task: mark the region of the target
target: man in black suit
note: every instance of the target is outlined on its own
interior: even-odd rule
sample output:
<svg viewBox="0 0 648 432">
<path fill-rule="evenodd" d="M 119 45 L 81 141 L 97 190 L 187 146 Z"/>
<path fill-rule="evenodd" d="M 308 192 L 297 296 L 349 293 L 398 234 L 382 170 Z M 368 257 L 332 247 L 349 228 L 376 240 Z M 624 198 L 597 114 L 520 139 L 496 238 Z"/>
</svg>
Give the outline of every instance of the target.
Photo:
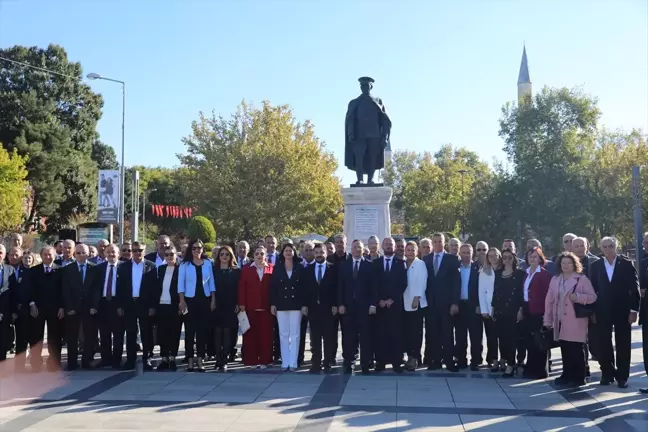
<svg viewBox="0 0 648 432">
<path fill-rule="evenodd" d="M 647 293 L 648 285 L 648 255 L 646 255 L 648 248 L 648 233 L 645 233 L 643 242 L 644 246 L 644 257 L 641 262 L 639 270 L 640 288 L 640 295 L 641 299 L 639 323 L 642 328 L 642 337 L 644 369 L 647 375 L 648 373 L 648 297 Z M 639 391 L 644 394 L 648 394 L 648 388 L 644 388 Z"/>
<path fill-rule="evenodd" d="M 96 267 L 97 276 L 95 280 L 96 286 L 95 290 L 99 292 L 100 298 L 98 305 L 98 322 L 101 344 L 100 350 L 101 356 L 101 362 L 99 367 L 112 367 L 116 369 L 120 367 L 123 348 L 124 330 L 125 332 L 123 317 L 120 317 L 117 312 L 118 307 L 117 288 L 119 266 L 120 262 L 118 261 L 119 249 L 117 245 L 111 243 L 104 249 L 105 261 Z"/>
<path fill-rule="evenodd" d="M 330 371 L 331 361 L 330 357 L 333 352 L 332 346 L 333 342 L 333 334 L 331 329 L 336 321 L 332 318 L 337 314 L 338 273 L 336 265 L 326 261 L 327 253 L 326 248 L 321 244 L 316 244 L 313 250 L 315 262 L 306 267 L 305 274 L 303 281 L 307 299 L 308 315 L 310 323 L 310 339 L 312 355 L 312 362 L 311 373 L 318 373 L 322 367 L 322 359 L 324 371 Z"/>
<path fill-rule="evenodd" d="M 10 280 L 16 280 L 12 277 L 15 269 L 13 267 L 5 263 L 6 253 L 6 249 L 4 245 L 0 243 L 0 361 L 6 360 L 7 348 L 10 326 L 12 320 L 11 303 L 11 284 Z"/>
<path fill-rule="evenodd" d="M 118 269 L 117 292 L 118 315 L 124 317 L 126 329 L 127 360 L 123 369 L 134 369 L 137 356 L 137 337 L 138 321 L 141 334 L 142 346 L 143 368 L 148 371 L 153 369 L 150 359 L 150 354 L 153 349 L 152 323 L 154 312 L 153 304 L 157 304 L 152 297 L 157 279 L 156 263 L 143 259 L 146 246 L 137 242 L 132 242 L 132 259 L 121 264 Z"/>
<path fill-rule="evenodd" d="M 334 236 L 334 247 L 335 253 L 329 255 L 327 249 L 327 260 L 336 265 L 339 270 L 341 263 L 351 258 L 351 254 L 346 252 L 347 244 L 347 236 L 341 233 Z M 343 320 L 340 314 L 334 315 L 334 323 L 332 329 L 332 335 L 333 341 L 332 348 L 332 352 L 330 357 L 332 365 L 335 365 L 337 361 L 338 341 L 339 330 L 341 329 L 344 334 L 344 330 L 345 320 Z M 357 348 L 356 350 L 356 356 L 357 354 Z"/>
<path fill-rule="evenodd" d="M 94 281 L 95 277 L 94 264 L 87 261 L 89 254 L 89 247 L 83 243 L 75 246 L 75 262 L 61 269 L 61 281 L 63 302 L 65 313 L 65 336 L 68 353 L 68 371 L 76 370 L 78 366 L 78 344 L 80 327 L 83 327 L 83 349 L 82 368 L 91 369 L 97 335 L 97 326 L 96 317 L 99 299 L 99 292 L 94 289 L 96 285 Z"/>
<path fill-rule="evenodd" d="M 619 388 L 627 388 L 627 381 L 629 377 L 631 354 L 631 325 L 637 321 L 637 313 L 640 307 L 640 296 L 638 275 L 633 263 L 626 257 L 617 254 L 618 243 L 615 237 L 604 237 L 600 242 L 604 257 L 590 267 L 592 284 L 598 296 L 595 305 L 595 321 L 598 328 L 599 348 L 599 355 L 598 359 L 602 374 L 600 385 L 608 385 L 616 379 Z M 616 370 L 612 341 L 613 327 L 614 329 L 616 356 Z"/>
<path fill-rule="evenodd" d="M 445 236 L 441 233 L 435 233 L 432 238 L 433 253 L 424 258 L 428 272 L 428 282 L 426 292 L 428 304 L 426 320 L 426 356 L 428 360 L 428 370 L 436 370 L 441 368 L 441 359 L 449 371 L 457 372 L 458 368 L 453 359 L 454 344 L 453 331 L 453 316 L 458 314 L 461 289 L 461 279 L 459 269 L 459 258 L 444 251 L 445 243 Z"/>
<path fill-rule="evenodd" d="M 30 354 L 32 367 L 38 369 L 42 363 L 41 356 L 45 325 L 47 323 L 47 342 L 49 356 L 47 362 L 47 370 L 52 371 L 59 370 L 61 365 L 61 343 L 64 333 L 63 323 L 64 313 L 61 285 L 61 267 L 54 263 L 56 253 L 54 248 L 50 246 L 42 247 L 40 255 L 43 262 L 31 268 L 28 273 L 29 295 L 29 304 L 31 320 L 30 325 L 30 334 L 32 349 Z"/>
<path fill-rule="evenodd" d="M 342 334 L 344 365 L 344 373 L 352 373 L 355 356 L 359 341 L 360 347 L 360 360 L 363 373 L 368 374 L 373 355 L 372 346 L 372 325 L 378 301 L 376 289 L 373 284 L 373 267 L 371 262 L 363 258 L 364 243 L 359 240 L 354 240 L 352 247 L 352 258 L 339 263 L 338 301 L 338 314 L 343 316 Z"/>
<path fill-rule="evenodd" d="M 171 246 L 171 240 L 169 236 L 165 235 L 160 235 L 156 242 L 156 251 L 150 253 L 145 256 L 144 259 L 152 262 L 158 267 L 162 265 L 166 264 L 165 257 L 165 250 Z"/>
<path fill-rule="evenodd" d="M 394 371 L 398 373 L 402 372 L 401 362 L 404 350 L 403 337 L 403 316 L 404 312 L 403 295 L 407 287 L 407 272 L 404 261 L 395 255 L 395 242 L 393 238 L 387 237 L 382 241 L 383 256 L 373 261 L 373 287 L 377 291 L 378 307 L 374 327 L 374 348 L 377 372 L 383 371 L 388 363 L 392 364 Z"/>
<path fill-rule="evenodd" d="M 479 306 L 478 289 L 478 284 L 480 264 L 478 261 L 472 261 L 473 253 L 472 245 L 467 243 L 462 245 L 459 250 L 461 287 L 459 307 L 459 313 L 454 316 L 455 336 L 455 356 L 459 370 L 468 367 L 467 359 L 468 338 L 470 334 L 471 356 L 470 367 L 472 371 L 477 371 L 482 362 L 483 323 L 481 315 L 477 310 Z"/>
</svg>

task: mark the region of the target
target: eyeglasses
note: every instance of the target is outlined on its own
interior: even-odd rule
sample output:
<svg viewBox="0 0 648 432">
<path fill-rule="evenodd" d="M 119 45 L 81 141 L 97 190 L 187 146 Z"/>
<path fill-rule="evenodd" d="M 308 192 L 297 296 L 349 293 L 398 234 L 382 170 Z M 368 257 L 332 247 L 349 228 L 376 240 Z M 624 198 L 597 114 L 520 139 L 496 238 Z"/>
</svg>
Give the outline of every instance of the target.
<svg viewBox="0 0 648 432">
<path fill-rule="evenodd" d="M 122 249 L 121 252 L 132 252 L 132 250 L 130 249 Z"/>
<path fill-rule="evenodd" d="M 192 250 L 201 250 L 204 248 L 201 246 L 194 246 L 193 245 Z"/>
<path fill-rule="evenodd" d="M 222 252 L 218 255 L 221 257 L 228 257 L 231 255 L 227 252 Z"/>
<path fill-rule="evenodd" d="M 132 252 L 138 253 L 142 253 L 143 251 L 143 249 L 132 249 Z"/>
<path fill-rule="evenodd" d="M 476 252 L 486 252 L 487 250 L 488 249 L 478 248 L 477 247 Z"/>
</svg>

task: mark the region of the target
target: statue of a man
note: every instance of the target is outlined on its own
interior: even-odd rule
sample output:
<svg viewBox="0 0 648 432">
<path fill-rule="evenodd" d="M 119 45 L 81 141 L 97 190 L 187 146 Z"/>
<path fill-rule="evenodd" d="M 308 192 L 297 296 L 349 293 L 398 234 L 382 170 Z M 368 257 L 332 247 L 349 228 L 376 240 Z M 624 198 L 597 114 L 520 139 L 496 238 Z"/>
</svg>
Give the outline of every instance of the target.
<svg viewBox="0 0 648 432">
<path fill-rule="evenodd" d="M 356 171 L 357 179 L 357 184 L 363 184 L 363 177 L 366 173 L 368 185 L 374 184 L 373 179 L 375 170 L 384 168 L 384 151 L 389 143 L 391 122 L 381 99 L 371 96 L 370 92 L 373 86 L 374 79 L 362 76 L 359 80 L 362 94 L 349 103 L 345 124 L 345 166 L 351 170 Z"/>
</svg>

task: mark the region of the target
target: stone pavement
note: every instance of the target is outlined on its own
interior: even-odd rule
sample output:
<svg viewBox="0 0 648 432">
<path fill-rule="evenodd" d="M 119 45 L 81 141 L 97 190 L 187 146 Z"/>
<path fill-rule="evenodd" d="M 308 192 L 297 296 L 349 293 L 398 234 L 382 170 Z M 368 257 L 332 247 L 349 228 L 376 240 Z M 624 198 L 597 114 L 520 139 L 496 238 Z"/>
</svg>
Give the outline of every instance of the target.
<svg viewBox="0 0 648 432">
<path fill-rule="evenodd" d="M 638 386 L 648 387 L 648 381 L 643 372 L 640 329 L 633 330 L 632 370 L 629 389 L 621 390 L 615 386 L 603 387 L 596 384 L 600 376 L 596 362 L 589 362 L 593 369 L 592 383 L 578 390 L 558 390 L 553 387 L 553 378 L 561 371 L 560 350 L 552 351 L 554 362 L 552 378 L 545 381 L 506 379 L 486 371 L 453 373 L 420 371 L 398 375 L 389 371 L 368 376 L 339 374 L 339 367 L 332 374 L 310 375 L 305 371 L 282 373 L 276 368 L 260 371 L 235 366 L 226 373 L 142 372 L 87 371 L 17 375 L 0 380 L 0 431 L 58 432 L 83 429 L 88 432 L 131 431 L 337 431 L 344 430 L 361 431 L 569 431 L 648 432 L 648 397 L 637 393 Z"/>
</svg>

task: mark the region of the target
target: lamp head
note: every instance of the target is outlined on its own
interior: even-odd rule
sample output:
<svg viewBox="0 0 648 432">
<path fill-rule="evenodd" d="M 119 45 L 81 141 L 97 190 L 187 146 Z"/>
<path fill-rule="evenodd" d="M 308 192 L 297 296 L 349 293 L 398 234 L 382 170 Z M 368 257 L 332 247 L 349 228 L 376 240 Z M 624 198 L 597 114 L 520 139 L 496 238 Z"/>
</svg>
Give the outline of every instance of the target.
<svg viewBox="0 0 648 432">
<path fill-rule="evenodd" d="M 89 73 L 88 75 L 87 73 L 87 78 L 93 80 L 100 79 L 103 77 L 99 74 L 95 73 Z"/>
</svg>

